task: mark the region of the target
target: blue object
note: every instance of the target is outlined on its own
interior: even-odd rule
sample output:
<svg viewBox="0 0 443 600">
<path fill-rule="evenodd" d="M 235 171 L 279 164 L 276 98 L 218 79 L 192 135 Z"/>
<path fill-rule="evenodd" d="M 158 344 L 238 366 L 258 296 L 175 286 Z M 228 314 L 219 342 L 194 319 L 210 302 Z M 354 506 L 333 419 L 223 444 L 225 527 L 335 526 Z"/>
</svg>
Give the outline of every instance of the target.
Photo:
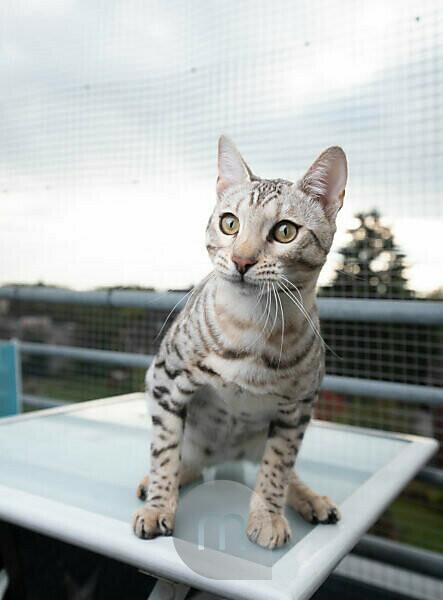
<svg viewBox="0 0 443 600">
<path fill-rule="evenodd" d="M 0 417 L 14 415 L 20 412 L 21 404 L 20 395 L 20 370 L 17 344 L 13 341 L 8 342 L 0 342 Z"/>
</svg>

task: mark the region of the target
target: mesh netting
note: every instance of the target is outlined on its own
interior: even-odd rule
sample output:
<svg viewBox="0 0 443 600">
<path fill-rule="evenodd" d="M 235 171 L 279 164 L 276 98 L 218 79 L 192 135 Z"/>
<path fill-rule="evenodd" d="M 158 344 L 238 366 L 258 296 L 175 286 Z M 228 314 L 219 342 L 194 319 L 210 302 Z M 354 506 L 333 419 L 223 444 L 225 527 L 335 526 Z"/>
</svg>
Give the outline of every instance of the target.
<svg viewBox="0 0 443 600">
<path fill-rule="evenodd" d="M 214 199 L 216 139 L 223 132 L 232 136 L 255 172 L 262 176 L 298 178 L 323 148 L 338 143 L 347 151 L 350 167 L 350 180 L 334 246 L 321 280 L 321 295 L 344 298 L 441 300 L 443 285 L 441 175 L 442 154 L 443 12 L 438 0 L 393 2 L 354 0 L 206 2 L 202 1 L 74 3 L 20 1 L 0 6 L 2 133 L 0 137 L 0 256 L 0 283 L 46 281 L 79 288 L 124 285 L 188 288 L 210 269 L 204 250 L 204 230 Z M 327 374 L 435 387 L 443 386 L 442 328 L 417 322 L 405 324 L 324 321 L 323 334 L 338 356 L 327 354 Z M 153 355 L 166 313 L 137 309 L 0 300 L 0 338 Z M 143 389 L 143 369 L 23 353 L 23 393 L 56 400 L 81 401 Z M 317 417 L 343 423 L 433 436 L 443 441 L 443 407 L 325 392 L 317 407 Z M 443 552 L 443 492 L 423 481 L 414 481 L 372 529 L 374 534 Z M 441 452 L 433 466 L 442 466 Z"/>
</svg>

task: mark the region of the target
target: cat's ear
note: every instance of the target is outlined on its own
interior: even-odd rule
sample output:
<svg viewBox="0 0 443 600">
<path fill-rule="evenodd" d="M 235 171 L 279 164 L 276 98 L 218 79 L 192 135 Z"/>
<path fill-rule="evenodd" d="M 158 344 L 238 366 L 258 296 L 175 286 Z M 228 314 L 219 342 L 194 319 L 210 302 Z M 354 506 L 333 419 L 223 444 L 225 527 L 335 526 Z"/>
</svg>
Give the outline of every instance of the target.
<svg viewBox="0 0 443 600">
<path fill-rule="evenodd" d="M 252 172 L 244 160 L 234 144 L 228 137 L 223 135 L 219 138 L 218 147 L 218 167 L 217 192 L 221 193 L 229 186 L 245 182 L 250 181 L 253 176 Z"/>
<path fill-rule="evenodd" d="M 344 151 L 338 145 L 327 149 L 316 159 L 299 183 L 300 188 L 310 197 L 319 201 L 323 206 L 325 213 L 329 220 L 333 221 L 342 206 L 344 198 L 347 179 L 347 160 Z"/>
</svg>

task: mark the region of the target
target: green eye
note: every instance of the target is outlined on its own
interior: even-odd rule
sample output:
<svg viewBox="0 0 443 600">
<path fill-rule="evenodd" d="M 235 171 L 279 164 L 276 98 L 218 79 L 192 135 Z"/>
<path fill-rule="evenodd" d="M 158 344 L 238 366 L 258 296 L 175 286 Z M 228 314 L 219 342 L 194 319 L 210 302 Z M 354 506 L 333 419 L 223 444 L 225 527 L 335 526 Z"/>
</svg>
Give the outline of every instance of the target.
<svg viewBox="0 0 443 600">
<path fill-rule="evenodd" d="M 238 233 L 240 225 L 238 218 L 234 215 L 230 213 L 225 213 L 220 220 L 220 227 L 221 231 L 227 235 L 233 235 Z"/>
<path fill-rule="evenodd" d="M 272 231 L 272 237 L 280 243 L 288 243 L 294 240 L 297 234 L 298 229 L 296 225 L 290 221 L 285 221 L 280 222 L 275 225 Z"/>
</svg>

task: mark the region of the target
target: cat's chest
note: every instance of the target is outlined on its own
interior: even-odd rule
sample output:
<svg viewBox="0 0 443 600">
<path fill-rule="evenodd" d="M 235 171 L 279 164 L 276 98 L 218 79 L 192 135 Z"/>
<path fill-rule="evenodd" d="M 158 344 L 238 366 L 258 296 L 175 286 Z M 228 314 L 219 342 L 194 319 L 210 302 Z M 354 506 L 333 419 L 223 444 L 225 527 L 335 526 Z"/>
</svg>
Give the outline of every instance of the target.
<svg viewBox="0 0 443 600">
<path fill-rule="evenodd" d="M 225 385 L 230 385 L 250 392 L 254 395 L 260 395 L 264 393 L 263 385 L 266 384 L 267 388 L 271 387 L 279 388 L 278 383 L 270 381 L 272 380 L 257 360 L 252 357 L 235 359 L 226 359 L 215 354 L 210 354 L 205 360 L 205 364 L 215 371 L 219 375 L 221 383 Z"/>
<path fill-rule="evenodd" d="M 278 400 L 269 395 L 258 395 L 250 392 L 235 384 L 226 384 L 217 389 L 217 396 L 231 416 L 238 418 L 240 420 L 250 419 L 254 420 L 267 421 L 276 411 Z"/>
</svg>

